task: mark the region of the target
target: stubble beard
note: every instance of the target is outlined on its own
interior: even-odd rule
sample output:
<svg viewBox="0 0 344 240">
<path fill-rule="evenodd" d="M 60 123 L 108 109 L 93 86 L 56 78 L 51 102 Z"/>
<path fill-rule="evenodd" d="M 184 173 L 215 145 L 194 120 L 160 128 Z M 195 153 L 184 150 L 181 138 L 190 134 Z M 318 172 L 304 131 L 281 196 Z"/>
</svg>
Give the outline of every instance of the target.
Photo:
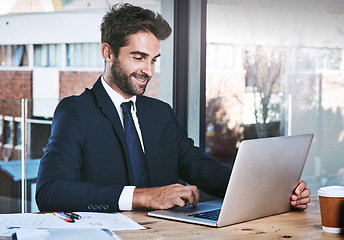
<svg viewBox="0 0 344 240">
<path fill-rule="evenodd" d="M 141 72 L 134 72 L 128 75 L 126 74 L 121 65 L 119 61 L 116 59 L 113 64 L 112 68 L 111 69 L 112 79 L 115 84 L 125 93 L 132 96 L 135 95 L 141 95 L 145 92 L 147 85 L 151 78 L 146 74 Z M 135 84 L 133 79 L 131 78 L 134 77 L 143 78 L 147 80 L 145 84 L 139 85 Z"/>
</svg>

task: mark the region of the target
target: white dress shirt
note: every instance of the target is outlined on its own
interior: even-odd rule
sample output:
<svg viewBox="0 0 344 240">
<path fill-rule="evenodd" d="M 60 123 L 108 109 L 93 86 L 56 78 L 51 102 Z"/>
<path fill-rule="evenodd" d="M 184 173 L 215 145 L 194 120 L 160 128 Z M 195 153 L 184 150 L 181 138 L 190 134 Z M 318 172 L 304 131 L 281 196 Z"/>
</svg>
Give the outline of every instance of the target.
<svg viewBox="0 0 344 240">
<path fill-rule="evenodd" d="M 102 75 L 101 80 L 102 84 L 117 110 L 118 113 L 123 127 L 124 127 L 123 118 L 123 111 L 121 105 L 124 102 L 132 101 L 133 102 L 131 110 L 132 115 L 133 119 L 141 144 L 144 153 L 144 148 L 141 131 L 136 113 L 136 96 L 131 97 L 130 99 L 126 99 L 113 89 L 107 84 Z M 136 186 L 125 186 L 121 194 L 118 202 L 119 208 L 122 211 L 128 211 L 132 210 L 132 206 L 133 194 L 135 187 Z"/>
</svg>

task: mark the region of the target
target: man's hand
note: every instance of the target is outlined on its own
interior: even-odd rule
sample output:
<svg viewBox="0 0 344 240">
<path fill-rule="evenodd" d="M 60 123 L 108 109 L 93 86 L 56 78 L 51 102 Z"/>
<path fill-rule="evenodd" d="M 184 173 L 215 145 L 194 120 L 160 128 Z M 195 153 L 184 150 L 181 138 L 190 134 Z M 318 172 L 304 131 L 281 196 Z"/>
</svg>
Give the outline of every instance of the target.
<svg viewBox="0 0 344 240">
<path fill-rule="evenodd" d="M 133 201 L 132 205 L 133 209 L 141 208 L 152 209 L 168 209 L 177 206 L 181 207 L 185 206 L 190 205 L 196 206 L 199 200 L 199 194 L 198 190 L 196 186 L 186 186 L 179 184 L 170 185 L 161 187 L 149 188 L 137 188 L 134 190 Z"/>
<path fill-rule="evenodd" d="M 292 206 L 298 209 L 303 210 L 307 209 L 308 207 L 308 203 L 310 203 L 310 197 L 309 197 L 311 193 L 309 189 L 307 188 L 307 184 L 303 181 L 300 179 L 299 183 L 294 192 L 295 193 L 291 196 L 291 200 L 290 202 Z"/>
</svg>

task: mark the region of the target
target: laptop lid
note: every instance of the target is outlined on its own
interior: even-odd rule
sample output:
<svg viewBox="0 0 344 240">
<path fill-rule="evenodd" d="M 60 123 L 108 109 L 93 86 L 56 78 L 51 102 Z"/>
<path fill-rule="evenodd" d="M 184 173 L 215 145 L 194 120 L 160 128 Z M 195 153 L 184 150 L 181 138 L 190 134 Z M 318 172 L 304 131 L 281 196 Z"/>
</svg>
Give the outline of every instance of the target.
<svg viewBox="0 0 344 240">
<path fill-rule="evenodd" d="M 199 203 L 196 208 L 189 206 L 182 208 L 175 208 L 167 210 L 150 211 L 147 215 L 158 217 L 187 222 L 219 227 L 255 219 L 285 212 L 290 211 L 290 198 L 300 179 L 303 169 L 311 144 L 313 138 L 313 134 L 307 134 L 305 135 L 299 135 L 247 140 L 241 142 L 228 185 L 224 200 L 221 207 L 221 202 L 218 201 Z M 191 213 L 197 213 L 216 209 L 217 208 L 221 208 L 219 217 L 217 221 L 193 217 Z"/>
</svg>

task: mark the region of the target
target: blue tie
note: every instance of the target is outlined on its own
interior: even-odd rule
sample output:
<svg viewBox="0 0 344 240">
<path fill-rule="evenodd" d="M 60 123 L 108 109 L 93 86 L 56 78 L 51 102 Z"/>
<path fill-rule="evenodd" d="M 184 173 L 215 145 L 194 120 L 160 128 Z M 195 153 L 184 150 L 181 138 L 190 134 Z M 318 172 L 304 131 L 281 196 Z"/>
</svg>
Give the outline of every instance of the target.
<svg viewBox="0 0 344 240">
<path fill-rule="evenodd" d="M 137 187 L 148 187 L 150 186 L 147 174 L 147 169 L 145 161 L 145 157 L 142 148 L 134 123 L 131 112 L 131 106 L 133 102 L 129 101 L 130 102 L 122 102 L 121 106 L 123 110 L 124 121 L 124 125 L 129 153 L 133 174 L 134 182 Z"/>
</svg>

